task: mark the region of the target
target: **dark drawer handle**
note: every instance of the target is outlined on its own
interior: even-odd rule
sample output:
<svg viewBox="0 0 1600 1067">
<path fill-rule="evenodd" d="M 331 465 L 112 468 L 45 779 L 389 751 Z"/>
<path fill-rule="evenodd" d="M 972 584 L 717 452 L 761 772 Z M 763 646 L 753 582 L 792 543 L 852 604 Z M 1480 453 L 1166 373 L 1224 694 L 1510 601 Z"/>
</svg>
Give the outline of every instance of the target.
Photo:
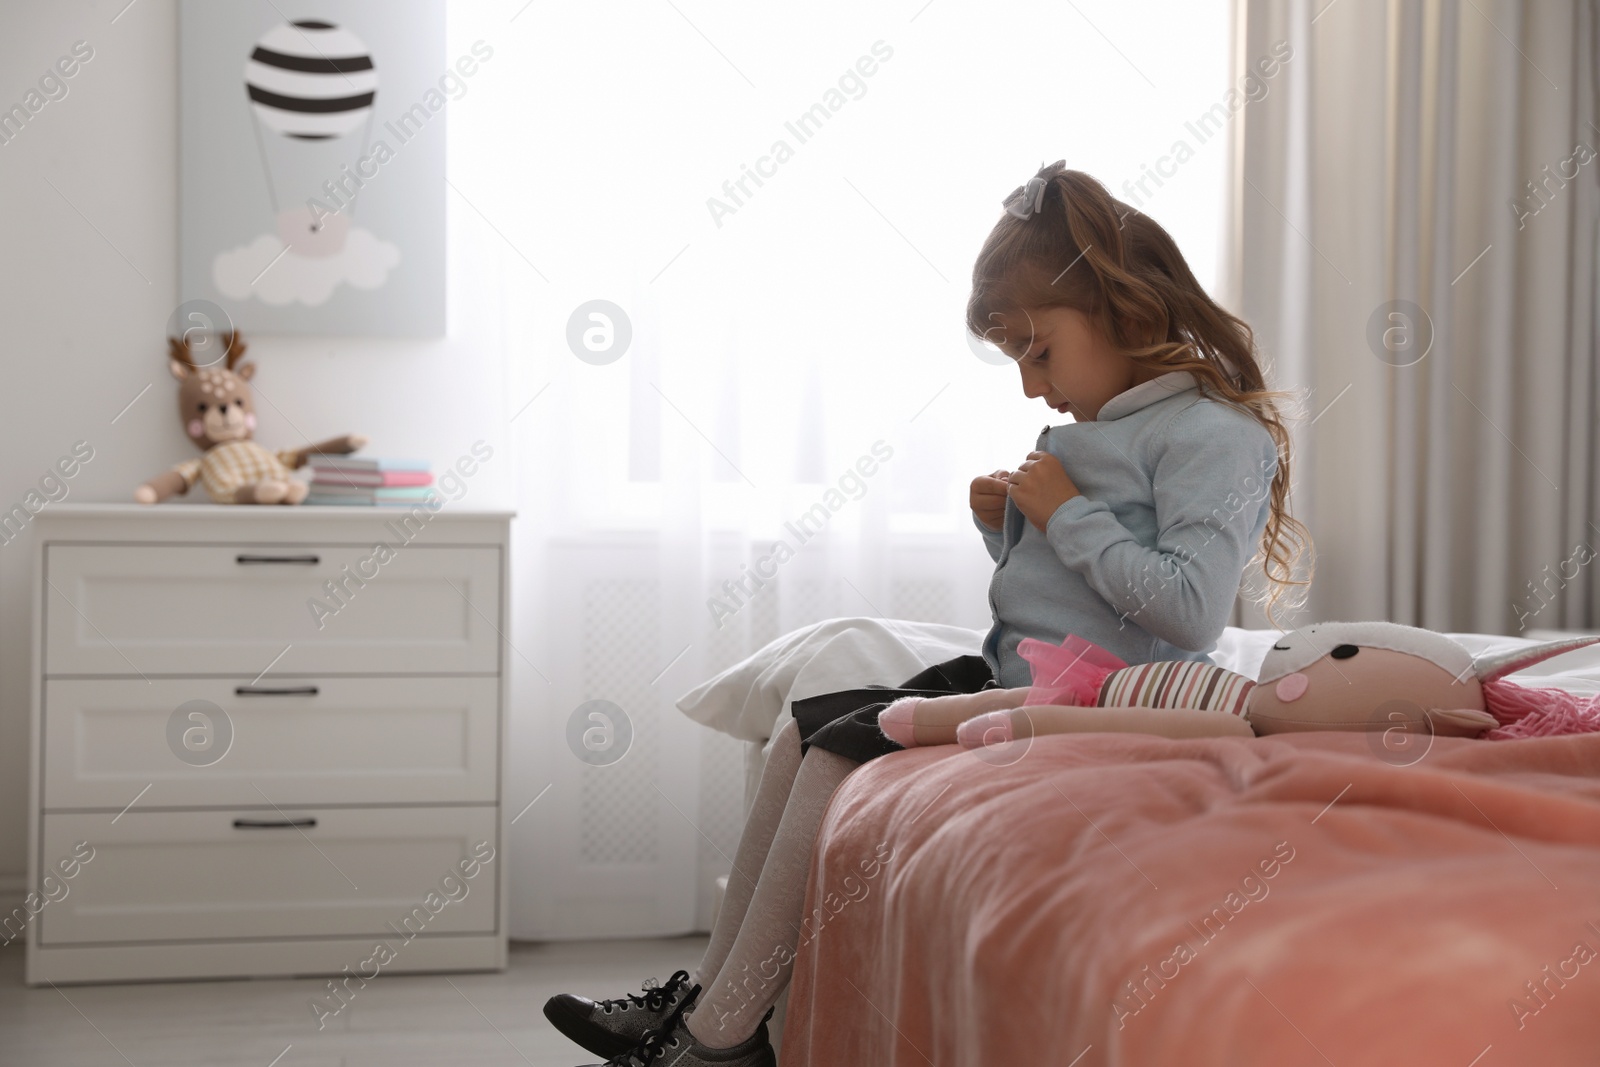
<svg viewBox="0 0 1600 1067">
<path fill-rule="evenodd" d="M 314 554 L 294 555 L 274 555 L 240 554 L 236 556 L 236 564 L 272 564 L 315 565 L 320 562 L 320 557 Z"/>
<path fill-rule="evenodd" d="M 241 829 L 274 829 L 297 828 L 311 828 L 317 825 L 316 817 L 303 817 L 305 818 L 278 820 L 256 820 L 240 818 L 233 821 L 233 827 Z"/>
<path fill-rule="evenodd" d="M 246 685 L 236 686 L 235 692 L 236 696 L 313 696 L 318 695 L 319 689 L 316 685 L 280 687 Z"/>
</svg>

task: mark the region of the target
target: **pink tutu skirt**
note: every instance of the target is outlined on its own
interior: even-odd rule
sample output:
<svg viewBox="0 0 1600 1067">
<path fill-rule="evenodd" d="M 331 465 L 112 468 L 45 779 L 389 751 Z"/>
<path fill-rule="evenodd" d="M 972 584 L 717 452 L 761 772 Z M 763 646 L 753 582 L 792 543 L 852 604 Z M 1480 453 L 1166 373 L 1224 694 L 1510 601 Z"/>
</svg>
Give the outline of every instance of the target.
<svg viewBox="0 0 1600 1067">
<path fill-rule="evenodd" d="M 1025 637 L 1018 643 L 1018 652 L 1030 665 L 1033 682 L 1026 699 L 1027 706 L 1051 705 L 1096 706 L 1103 683 L 1108 675 L 1130 665 L 1105 649 L 1075 635 L 1069 635 L 1059 646 Z"/>
</svg>

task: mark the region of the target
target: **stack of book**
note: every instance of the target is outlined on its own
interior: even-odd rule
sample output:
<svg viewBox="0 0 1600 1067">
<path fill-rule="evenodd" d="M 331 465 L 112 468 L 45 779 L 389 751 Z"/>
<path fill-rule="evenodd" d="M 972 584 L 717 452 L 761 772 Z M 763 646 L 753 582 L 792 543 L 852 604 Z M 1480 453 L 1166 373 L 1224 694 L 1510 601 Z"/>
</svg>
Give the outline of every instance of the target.
<svg viewBox="0 0 1600 1067">
<path fill-rule="evenodd" d="M 433 480 L 428 461 L 360 458 L 348 455 L 313 455 L 309 461 L 312 477 L 309 493 L 304 503 L 310 505 L 344 505 L 412 507 L 426 503 L 436 492 L 431 488 Z"/>
</svg>

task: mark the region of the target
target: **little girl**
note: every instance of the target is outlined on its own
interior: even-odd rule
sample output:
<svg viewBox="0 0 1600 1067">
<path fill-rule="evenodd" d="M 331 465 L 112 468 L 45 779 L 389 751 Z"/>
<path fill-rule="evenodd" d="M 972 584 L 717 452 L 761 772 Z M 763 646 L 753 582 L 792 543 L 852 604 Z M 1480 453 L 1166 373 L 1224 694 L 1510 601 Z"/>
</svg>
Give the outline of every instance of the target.
<svg viewBox="0 0 1600 1067">
<path fill-rule="evenodd" d="M 1308 584 L 1291 577 L 1309 538 L 1286 510 L 1290 446 L 1273 391 L 1267 392 L 1248 325 L 1210 301 L 1169 236 L 1155 221 L 1111 197 L 1096 180 L 1057 161 L 1014 192 L 976 260 L 967 316 L 968 329 L 1018 361 L 1024 392 L 1076 421 L 1044 430 L 1019 468 L 978 477 L 970 486 L 974 520 L 996 565 L 989 593 L 994 622 L 981 653 L 936 664 L 896 688 L 873 686 L 799 700 L 775 737 L 736 853 L 723 906 L 699 969 L 620 999 L 595 1002 L 565 993 L 548 1001 L 544 1013 L 560 1031 L 614 1065 L 776 1067 L 765 1025 L 803 939 L 802 912 L 813 843 L 834 789 L 859 763 L 912 745 L 953 744 L 958 724 L 893 717 L 879 725 L 879 713 L 898 698 L 1028 687 L 1031 670 L 1016 648 L 1025 637 L 1056 644 L 1075 634 L 1132 663 L 1185 659 L 1204 661 L 1224 628 L 1253 552 L 1266 579 L 1269 620 L 1284 588 Z M 972 700 L 970 716 L 989 709 Z"/>
</svg>

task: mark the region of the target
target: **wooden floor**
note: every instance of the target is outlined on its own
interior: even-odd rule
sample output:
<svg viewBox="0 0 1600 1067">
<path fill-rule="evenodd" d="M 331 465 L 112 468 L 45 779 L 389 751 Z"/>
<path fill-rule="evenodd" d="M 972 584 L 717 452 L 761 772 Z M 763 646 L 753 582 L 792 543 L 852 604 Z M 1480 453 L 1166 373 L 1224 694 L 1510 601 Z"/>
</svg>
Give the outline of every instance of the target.
<svg viewBox="0 0 1600 1067">
<path fill-rule="evenodd" d="M 638 991 L 646 977 L 664 981 L 678 968 L 692 971 L 706 948 L 706 936 L 669 939 L 512 944 L 509 969 L 503 973 L 436 975 L 381 974 L 359 990 L 339 1015 L 327 1018 L 321 1031 L 309 1001 L 326 990 L 325 979 L 245 980 L 29 988 L 23 985 L 20 945 L 0 949 L 0 1062 L 12 1067 L 339 1067 L 574 1067 L 598 1060 L 554 1031 L 541 1014 L 546 998 L 567 991 L 599 999 Z"/>
</svg>

